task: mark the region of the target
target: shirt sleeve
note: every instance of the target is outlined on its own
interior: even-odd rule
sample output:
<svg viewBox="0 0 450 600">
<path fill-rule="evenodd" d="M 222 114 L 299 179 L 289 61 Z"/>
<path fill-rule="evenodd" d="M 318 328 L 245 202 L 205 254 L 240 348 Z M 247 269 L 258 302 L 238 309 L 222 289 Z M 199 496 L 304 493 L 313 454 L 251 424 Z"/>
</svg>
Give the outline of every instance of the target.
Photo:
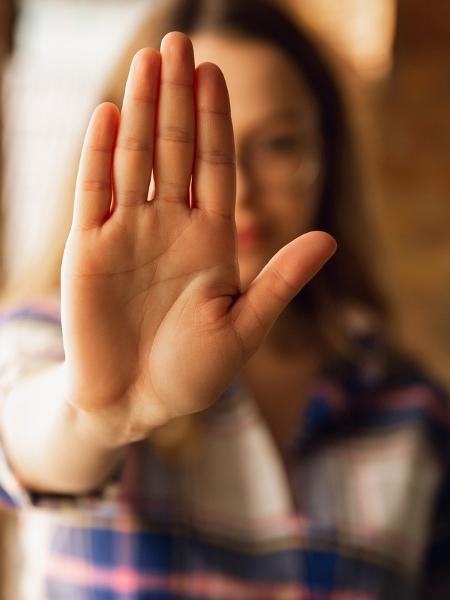
<svg viewBox="0 0 450 600">
<path fill-rule="evenodd" d="M 32 374 L 44 368 L 64 359 L 61 325 L 58 315 L 33 305 L 23 305 L 0 313 L 0 419 L 1 415 L 2 403 L 12 388 Z M 17 477 L 9 461 L 5 451 L 0 429 L 0 510 L 14 510 L 33 505 L 33 495 L 21 483 Z"/>
</svg>

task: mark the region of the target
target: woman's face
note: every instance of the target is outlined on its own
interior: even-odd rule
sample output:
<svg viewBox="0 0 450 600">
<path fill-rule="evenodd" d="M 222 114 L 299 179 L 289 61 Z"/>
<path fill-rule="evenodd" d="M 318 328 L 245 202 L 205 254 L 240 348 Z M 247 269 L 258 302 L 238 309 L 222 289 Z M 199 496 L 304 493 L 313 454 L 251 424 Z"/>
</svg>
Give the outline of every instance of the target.
<svg viewBox="0 0 450 600">
<path fill-rule="evenodd" d="M 298 70 L 280 50 L 265 42 L 243 40 L 213 33 L 201 33 L 192 35 L 196 64 L 211 60 L 222 69 L 227 82 L 230 98 L 236 147 L 237 171 L 236 223 L 241 284 L 244 290 L 273 255 L 284 245 L 312 227 L 317 210 L 321 183 L 320 171 L 321 141 L 317 110 L 314 100 Z"/>
</svg>

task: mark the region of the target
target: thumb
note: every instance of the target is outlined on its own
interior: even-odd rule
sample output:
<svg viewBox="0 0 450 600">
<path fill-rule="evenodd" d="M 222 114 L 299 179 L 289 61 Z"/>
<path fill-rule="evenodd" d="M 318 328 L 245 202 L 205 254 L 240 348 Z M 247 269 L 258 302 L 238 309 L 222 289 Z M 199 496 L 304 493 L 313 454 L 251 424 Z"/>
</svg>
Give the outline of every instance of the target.
<svg viewBox="0 0 450 600">
<path fill-rule="evenodd" d="M 235 330 L 243 344 L 245 356 L 249 357 L 258 347 L 282 311 L 294 297 L 314 276 L 331 257 L 336 252 L 337 244 L 333 237 L 322 231 L 312 231 L 302 235 L 289 243 L 278 251 L 262 270 L 234 305 L 232 311 L 232 317 Z"/>
</svg>

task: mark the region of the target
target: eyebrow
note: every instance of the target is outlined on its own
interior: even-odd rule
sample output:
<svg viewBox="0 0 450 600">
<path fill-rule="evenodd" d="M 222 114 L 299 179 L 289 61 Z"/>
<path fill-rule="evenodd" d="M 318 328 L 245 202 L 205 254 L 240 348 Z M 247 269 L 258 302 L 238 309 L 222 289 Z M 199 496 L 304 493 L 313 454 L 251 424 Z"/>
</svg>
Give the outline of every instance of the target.
<svg viewBox="0 0 450 600">
<path fill-rule="evenodd" d="M 264 123 L 271 121 L 278 120 L 297 120 L 306 121 L 304 113 L 295 108 L 284 108 L 286 109 L 281 109 L 265 117 L 263 120 Z"/>
</svg>

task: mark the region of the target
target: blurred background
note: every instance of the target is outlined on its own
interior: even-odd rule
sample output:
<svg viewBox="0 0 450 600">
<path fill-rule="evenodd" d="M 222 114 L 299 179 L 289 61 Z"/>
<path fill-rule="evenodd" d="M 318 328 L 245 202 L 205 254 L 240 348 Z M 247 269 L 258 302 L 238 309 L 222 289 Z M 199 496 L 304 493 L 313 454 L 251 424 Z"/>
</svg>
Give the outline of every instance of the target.
<svg viewBox="0 0 450 600">
<path fill-rule="evenodd" d="M 379 270 L 395 311 L 397 332 L 404 345 L 426 364 L 430 371 L 450 388 L 450 37 L 450 3 L 446 0 L 369 0 L 279 0 L 329 45 L 335 55 L 344 65 L 343 74 L 363 139 L 371 207 L 379 241 Z M 38 236 L 46 226 L 48 215 L 61 200 L 61 182 L 79 149 L 86 124 L 113 67 L 143 15 L 153 3 L 149 0 L 0 0 L 0 37 L 3 71 L 2 160 L 1 273 L 5 282 L 33 253 Z"/>
</svg>

